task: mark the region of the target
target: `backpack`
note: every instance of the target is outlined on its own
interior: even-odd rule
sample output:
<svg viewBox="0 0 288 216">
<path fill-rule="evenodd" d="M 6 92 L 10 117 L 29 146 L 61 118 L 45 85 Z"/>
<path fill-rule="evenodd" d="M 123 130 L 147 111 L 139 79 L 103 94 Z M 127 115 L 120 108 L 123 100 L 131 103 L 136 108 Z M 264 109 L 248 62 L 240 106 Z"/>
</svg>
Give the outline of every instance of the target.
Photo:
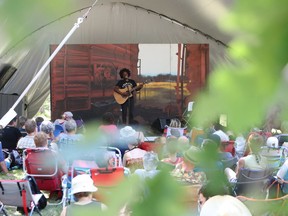
<svg viewBox="0 0 288 216">
<path fill-rule="evenodd" d="M 12 168 L 16 166 L 19 168 L 22 168 L 23 166 L 23 161 L 22 157 L 17 150 L 12 150 L 9 154 L 8 158 L 10 159 L 11 163 L 10 167 Z"/>
<path fill-rule="evenodd" d="M 44 195 L 39 189 L 36 181 L 34 177 L 32 176 L 27 175 L 24 179 L 24 180 L 28 180 L 29 182 L 32 194 L 42 194 L 42 195 L 39 201 L 37 206 L 39 210 L 40 210 L 44 209 L 47 205 L 47 199 Z M 22 207 L 17 207 L 17 211 L 24 213 L 22 212 L 24 212 L 24 208 Z M 27 210 L 30 212 L 30 209 Z"/>
</svg>

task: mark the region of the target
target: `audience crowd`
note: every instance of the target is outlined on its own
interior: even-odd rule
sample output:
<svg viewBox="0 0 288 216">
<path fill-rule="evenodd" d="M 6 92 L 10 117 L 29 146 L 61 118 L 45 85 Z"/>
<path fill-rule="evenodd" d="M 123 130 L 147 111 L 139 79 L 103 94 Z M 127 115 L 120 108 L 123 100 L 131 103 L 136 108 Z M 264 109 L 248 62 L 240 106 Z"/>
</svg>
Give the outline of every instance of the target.
<svg viewBox="0 0 288 216">
<path fill-rule="evenodd" d="M 145 132 L 133 125 L 125 126 L 115 125 L 113 113 L 105 113 L 97 130 L 102 143 L 96 147 L 103 147 L 103 152 L 112 147 L 120 150 L 111 154 L 102 153 L 93 163 L 98 167 L 124 167 L 123 171 L 126 177 L 133 176 L 138 176 L 141 182 L 154 178 L 161 172 L 169 172 L 176 181 L 183 185 L 194 185 L 199 188 L 198 195 L 198 214 L 203 215 L 229 215 L 252 215 L 249 210 L 237 197 L 239 193 L 237 186 L 242 178 L 243 170 L 248 170 L 252 173 L 260 173 L 265 170 L 271 183 L 276 181 L 280 184 L 284 194 L 288 193 L 288 169 L 287 150 L 288 138 L 287 121 L 283 121 L 279 133 L 275 134 L 254 128 L 241 134 L 235 134 L 219 124 L 212 124 L 205 128 L 197 128 L 187 129 L 178 118 L 171 119 L 171 124 L 167 126 L 163 133 L 153 140 L 146 141 Z M 3 173 L 9 175 L 9 170 L 20 168 L 22 164 L 17 162 L 14 151 L 18 152 L 20 156 L 25 149 L 32 148 L 49 149 L 62 158 L 62 164 L 66 163 L 64 171 L 68 176 L 71 161 L 78 159 L 85 167 L 85 161 L 93 160 L 93 152 L 96 148 L 91 144 L 83 144 L 86 138 L 85 131 L 77 131 L 78 127 L 71 112 L 64 112 L 61 118 L 51 122 L 38 117 L 34 120 L 21 116 L 12 120 L 5 128 L 1 129 L 0 146 L 0 166 Z M 72 178 L 71 193 L 74 197 L 74 202 L 63 209 L 62 215 L 72 215 L 71 213 L 85 208 L 89 209 L 104 210 L 108 207 L 102 203 L 94 200 L 92 194 L 97 190 L 90 176 L 85 173 Z M 252 175 L 250 181 L 254 180 Z M 226 214 L 229 211 L 233 213 Z"/>
</svg>

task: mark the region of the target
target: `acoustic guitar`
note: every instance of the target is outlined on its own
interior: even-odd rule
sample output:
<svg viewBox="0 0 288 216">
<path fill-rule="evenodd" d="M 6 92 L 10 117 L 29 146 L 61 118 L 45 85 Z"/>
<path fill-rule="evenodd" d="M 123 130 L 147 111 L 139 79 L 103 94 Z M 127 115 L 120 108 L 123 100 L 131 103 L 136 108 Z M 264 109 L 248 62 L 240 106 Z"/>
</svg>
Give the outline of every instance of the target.
<svg viewBox="0 0 288 216">
<path fill-rule="evenodd" d="M 119 91 L 122 93 L 127 92 L 130 94 L 127 96 L 123 96 L 117 92 L 115 92 L 114 90 L 113 95 L 115 99 L 118 104 L 124 104 L 128 99 L 129 98 L 133 96 L 133 91 L 135 91 L 138 86 L 136 86 L 133 88 L 132 89 L 129 85 L 128 87 L 123 89 L 119 89 Z M 150 82 L 151 81 L 146 81 L 142 83 L 144 85 Z"/>
</svg>

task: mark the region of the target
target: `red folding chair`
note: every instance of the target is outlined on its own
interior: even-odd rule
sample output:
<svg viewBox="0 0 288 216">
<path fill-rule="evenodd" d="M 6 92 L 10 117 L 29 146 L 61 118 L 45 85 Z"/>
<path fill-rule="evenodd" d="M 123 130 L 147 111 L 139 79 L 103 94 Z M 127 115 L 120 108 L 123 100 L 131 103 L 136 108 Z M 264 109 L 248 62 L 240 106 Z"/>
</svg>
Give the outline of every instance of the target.
<svg viewBox="0 0 288 216">
<path fill-rule="evenodd" d="M 221 141 L 222 148 L 224 152 L 230 152 L 234 158 L 235 154 L 235 149 L 234 145 L 235 141 L 231 140 L 232 141 L 222 142 Z"/>
<path fill-rule="evenodd" d="M 50 191 L 50 198 L 54 192 L 58 193 L 58 198 L 62 196 L 61 178 L 64 173 L 59 169 L 58 165 L 59 163 L 57 154 L 49 149 L 44 149 L 37 148 L 33 149 L 28 149 L 24 150 L 23 155 L 23 170 L 25 175 L 29 175 L 34 177 L 40 190 Z"/>
<path fill-rule="evenodd" d="M 113 193 L 113 189 L 114 189 L 125 179 L 124 172 L 124 168 L 122 167 L 117 167 L 115 168 L 100 168 L 92 169 L 90 170 L 92 179 L 93 179 L 94 185 L 98 188 L 98 192 L 94 193 L 94 197 L 98 200 L 104 203 L 106 203 L 109 198 Z"/>
<path fill-rule="evenodd" d="M 122 167 L 118 167 L 114 168 L 100 168 L 92 169 L 90 170 L 92 179 L 93 179 L 95 186 L 100 187 L 113 187 L 117 185 L 122 181 L 124 180 L 124 168 Z"/>
</svg>

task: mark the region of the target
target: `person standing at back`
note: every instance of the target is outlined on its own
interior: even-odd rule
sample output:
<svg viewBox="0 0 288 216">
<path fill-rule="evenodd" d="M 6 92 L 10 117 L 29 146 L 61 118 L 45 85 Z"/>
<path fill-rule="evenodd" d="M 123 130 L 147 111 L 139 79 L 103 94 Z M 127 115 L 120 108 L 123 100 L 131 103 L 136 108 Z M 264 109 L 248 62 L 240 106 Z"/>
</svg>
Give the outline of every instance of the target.
<svg viewBox="0 0 288 216">
<path fill-rule="evenodd" d="M 126 68 L 122 68 L 119 73 L 121 80 L 119 80 L 116 84 L 114 88 L 114 92 L 115 92 L 122 97 L 122 99 L 126 100 L 125 102 L 121 104 L 122 114 L 122 120 L 123 124 L 129 124 L 133 123 L 134 119 L 134 99 L 133 95 L 135 91 L 139 91 L 143 86 L 143 84 L 139 84 L 138 87 L 134 80 L 129 78 L 131 74 L 130 70 Z M 131 92 L 132 88 L 134 91 Z"/>
</svg>

